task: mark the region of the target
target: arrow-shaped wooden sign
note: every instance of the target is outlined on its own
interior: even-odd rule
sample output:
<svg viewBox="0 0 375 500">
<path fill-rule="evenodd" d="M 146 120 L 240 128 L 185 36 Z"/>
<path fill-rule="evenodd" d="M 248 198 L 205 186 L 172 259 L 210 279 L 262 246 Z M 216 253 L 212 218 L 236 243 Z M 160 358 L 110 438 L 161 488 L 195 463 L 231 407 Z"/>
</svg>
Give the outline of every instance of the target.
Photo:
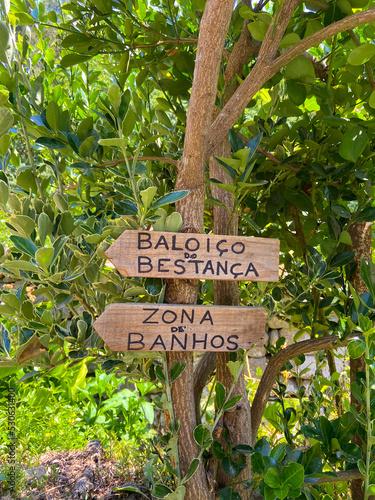
<svg viewBox="0 0 375 500">
<path fill-rule="evenodd" d="M 235 351 L 240 348 L 247 349 L 251 348 L 254 344 L 263 345 L 266 325 L 266 309 L 253 307 L 230 307 L 194 305 L 150 304 L 145 303 L 139 304 L 124 303 L 113 304 L 94 322 L 94 327 L 112 351 L 221 351 L 228 352 Z"/>
<path fill-rule="evenodd" d="M 167 278 L 190 278 L 245 281 L 278 281 L 279 267 L 279 240 L 267 238 L 177 233 L 150 231 L 136 231 L 126 230 L 106 252 L 106 255 L 123 276 L 140 277 L 145 276 Z"/>
</svg>

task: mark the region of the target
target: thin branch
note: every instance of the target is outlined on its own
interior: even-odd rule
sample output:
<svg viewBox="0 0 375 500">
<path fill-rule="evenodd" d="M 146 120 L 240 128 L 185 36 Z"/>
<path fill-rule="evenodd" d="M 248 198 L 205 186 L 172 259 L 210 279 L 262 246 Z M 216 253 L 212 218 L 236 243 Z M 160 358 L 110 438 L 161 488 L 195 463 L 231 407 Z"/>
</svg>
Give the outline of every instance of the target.
<svg viewBox="0 0 375 500">
<path fill-rule="evenodd" d="M 275 382 L 277 375 L 286 362 L 301 354 L 304 354 L 321 350 L 331 349 L 335 347 L 346 346 L 352 338 L 358 337 L 358 334 L 352 334 L 346 339 L 341 342 L 339 336 L 331 336 L 312 339 L 295 343 L 279 351 L 275 355 L 271 357 L 261 379 L 253 401 L 251 418 L 253 442 L 255 442 L 256 437 L 264 411 L 266 407 L 271 390 Z"/>
<path fill-rule="evenodd" d="M 340 482 L 348 482 L 357 479 L 363 479 L 363 476 L 359 470 L 360 469 L 354 468 L 356 469 L 352 469 L 344 471 L 339 471 L 335 472 L 336 476 L 328 476 L 314 479 L 314 482 L 305 482 L 304 484 L 307 486 L 313 486 L 318 484 L 322 484 Z"/>
<path fill-rule="evenodd" d="M 248 103 L 266 81 L 273 77 L 281 68 L 312 47 L 341 32 L 348 30 L 375 20 L 375 8 L 367 11 L 354 14 L 330 25 L 300 41 L 294 46 L 281 55 L 277 57 L 277 49 L 275 41 L 280 39 L 281 30 L 284 32 L 298 2 L 286 0 L 280 11 L 274 33 L 272 33 L 274 23 L 271 24 L 261 48 L 257 61 L 252 70 L 219 114 L 210 128 L 209 142 L 207 151 L 208 157 L 213 153 L 216 144 L 221 142 L 243 111 Z"/>
<path fill-rule="evenodd" d="M 312 47 L 317 45 L 323 42 L 329 38 L 343 32 L 373 21 L 375 20 L 375 8 L 362 12 L 360 12 L 336 22 L 311 35 L 306 38 L 301 40 L 274 61 L 275 65 L 275 73 L 280 69 L 290 62 L 296 57 Z"/>
</svg>

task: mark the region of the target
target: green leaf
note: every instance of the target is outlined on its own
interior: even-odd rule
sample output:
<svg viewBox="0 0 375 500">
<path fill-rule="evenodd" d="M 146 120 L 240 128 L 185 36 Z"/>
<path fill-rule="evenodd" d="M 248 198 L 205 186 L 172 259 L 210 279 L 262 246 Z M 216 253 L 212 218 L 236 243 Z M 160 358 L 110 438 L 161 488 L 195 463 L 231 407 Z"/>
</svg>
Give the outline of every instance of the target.
<svg viewBox="0 0 375 500">
<path fill-rule="evenodd" d="M 296 43 L 300 41 L 300 37 L 295 33 L 288 33 L 290 34 L 286 34 L 282 39 L 280 43 L 279 48 L 287 48 L 295 45 Z"/>
<path fill-rule="evenodd" d="M 52 129 L 56 131 L 59 129 L 60 119 L 60 111 L 59 107 L 57 103 L 53 101 L 50 101 L 47 107 L 46 114 L 46 118 L 48 123 Z"/>
<path fill-rule="evenodd" d="M 35 227 L 35 223 L 34 220 L 27 216 L 23 215 L 18 215 L 10 217 L 9 222 L 16 230 L 26 238 L 28 239 L 30 235 L 33 231 Z"/>
<path fill-rule="evenodd" d="M 236 462 L 231 461 L 229 457 L 225 456 L 227 457 L 224 457 L 222 463 L 222 467 L 225 473 L 226 474 L 231 477 L 235 477 L 240 471 L 240 469 Z"/>
<path fill-rule="evenodd" d="M 353 246 L 352 240 L 350 234 L 346 231 L 342 231 L 339 238 L 339 243 L 343 243 L 349 246 Z"/>
<path fill-rule="evenodd" d="M 375 46 L 371 43 L 366 43 L 357 47 L 352 50 L 348 57 L 348 63 L 353 66 L 358 66 L 364 64 L 375 55 Z"/>
<path fill-rule="evenodd" d="M 20 309 L 20 302 L 17 296 L 12 294 L 13 293 L 5 293 L 1 294 L 1 301 L 5 304 L 11 307 L 17 311 L 21 310 Z"/>
<path fill-rule="evenodd" d="M 153 186 L 151 186 L 146 189 L 141 191 L 140 194 L 144 208 L 145 208 L 146 211 L 151 204 L 154 198 L 157 191 L 157 187 Z"/>
<path fill-rule="evenodd" d="M 363 460 L 361 458 L 359 461 L 358 459 L 357 465 L 359 470 L 363 476 L 366 476 L 366 467 Z"/>
<path fill-rule="evenodd" d="M 146 292 L 143 286 L 131 286 L 125 291 L 124 296 L 125 297 L 137 297 L 140 295 L 144 295 Z"/>
<path fill-rule="evenodd" d="M 37 247 L 29 240 L 25 238 L 18 236 L 13 236 L 15 235 L 9 237 L 15 247 L 22 252 L 28 255 L 33 258 L 34 258 Z"/>
<path fill-rule="evenodd" d="M 39 237 L 41 245 L 45 245 L 46 238 L 52 234 L 53 225 L 49 217 L 46 213 L 43 212 L 39 215 L 38 220 L 38 229 Z"/>
<path fill-rule="evenodd" d="M 351 216 L 351 214 L 349 210 L 345 207 L 344 206 L 335 204 L 336 205 L 332 205 L 332 211 L 334 212 L 338 215 L 344 218 L 350 218 Z"/>
<path fill-rule="evenodd" d="M 228 184 L 225 184 L 220 181 L 216 179 L 210 178 L 209 180 L 213 185 L 214 183 L 217 187 L 227 191 L 233 193 L 236 191 L 236 186 Z"/>
<path fill-rule="evenodd" d="M 182 227 L 183 223 L 182 217 L 181 216 L 179 212 L 174 212 L 165 218 L 164 227 L 164 231 L 169 232 L 179 232 Z M 162 209 L 157 209 L 160 210 L 164 210 Z"/>
<path fill-rule="evenodd" d="M 166 380 L 162 367 L 159 365 L 158 364 L 155 368 L 155 373 L 156 377 L 160 380 L 161 383 L 165 385 L 166 384 Z"/>
<path fill-rule="evenodd" d="M 153 489 L 152 491 L 152 495 L 157 498 L 165 498 L 165 496 L 173 492 L 172 491 L 172 490 L 166 486 L 162 484 L 155 484 Z"/>
<path fill-rule="evenodd" d="M 307 194 L 300 190 L 288 188 L 285 188 L 284 192 L 284 196 L 286 200 L 293 204 L 298 208 L 304 211 L 312 213 L 314 212 L 314 206 L 310 198 Z"/>
<path fill-rule="evenodd" d="M 171 203 L 174 203 L 186 197 L 189 193 L 189 191 L 185 190 L 181 190 L 183 191 L 177 191 L 168 193 L 160 198 L 153 204 L 151 208 L 155 209 L 162 206 L 167 205 Z"/>
<path fill-rule="evenodd" d="M 215 391 L 215 401 L 217 409 L 221 409 L 226 397 L 226 392 L 225 388 L 221 382 L 219 381 L 216 382 Z"/>
<path fill-rule="evenodd" d="M 284 485 L 279 488 L 275 488 L 274 491 L 275 494 L 277 499 L 282 500 L 283 500 L 287 497 L 289 489 L 287 485 Z"/>
<path fill-rule="evenodd" d="M 346 131 L 341 140 L 341 143 L 339 149 L 339 153 L 341 157 L 349 161 L 356 162 L 358 158 L 365 148 L 369 141 L 367 134 L 361 129 L 357 125 L 351 129 Z M 375 51 L 375 44 L 374 49 Z"/>
<path fill-rule="evenodd" d="M 53 260 L 51 264 L 52 264 L 55 262 L 62 251 L 65 245 L 68 240 L 68 237 L 63 235 L 61 235 L 55 240 L 53 244 L 54 252 Z"/>
<path fill-rule="evenodd" d="M 263 21 L 256 21 L 248 24 L 247 26 L 252 38 L 258 41 L 263 41 L 268 29 L 268 24 Z"/>
<path fill-rule="evenodd" d="M 270 467 L 267 471 L 264 478 L 264 482 L 270 487 L 275 489 L 281 487 L 282 485 L 279 474 L 278 470 L 274 467 Z"/>
<path fill-rule="evenodd" d="M 281 481 L 283 485 L 287 485 L 293 490 L 301 487 L 303 483 L 304 479 L 304 467 L 298 463 L 292 462 L 283 467 L 281 471 Z"/>
<path fill-rule="evenodd" d="M 181 485 L 173 492 L 168 494 L 163 498 L 166 500 L 184 500 L 185 496 L 186 490 L 185 486 Z"/>
<path fill-rule="evenodd" d="M 360 339 L 356 339 L 351 341 L 348 345 L 348 353 L 351 359 L 357 359 L 359 358 L 365 353 L 366 347 L 365 341 Z"/>
<path fill-rule="evenodd" d="M 35 255 L 35 258 L 38 264 L 43 270 L 47 272 L 48 269 L 53 260 L 54 254 L 54 249 L 50 247 L 43 247 L 38 249 Z"/>
<path fill-rule="evenodd" d="M 63 231 L 65 235 L 69 236 L 74 230 L 75 229 L 74 218 L 70 211 L 65 212 L 61 214 L 61 219 L 60 226 Z M 101 236 L 99 235 L 92 235 L 95 236 L 99 236 L 99 240 L 96 241 L 98 244 L 101 240 Z M 87 239 L 86 237 L 86 242 L 90 243 Z"/>
<path fill-rule="evenodd" d="M 112 139 L 100 139 L 98 142 L 99 144 L 103 146 L 114 147 L 118 147 L 122 149 L 126 149 L 128 142 L 126 139 L 114 138 L 110 138 Z"/>
<path fill-rule="evenodd" d="M 375 207 L 367 207 L 360 212 L 356 218 L 356 221 L 359 222 L 371 222 L 375 220 Z"/>
<path fill-rule="evenodd" d="M 375 263 L 373 263 L 362 258 L 361 263 L 360 274 L 362 279 L 366 285 L 370 292 L 373 297 L 375 297 Z"/>
<path fill-rule="evenodd" d="M 163 283 L 161 279 L 159 278 L 146 278 L 146 279 L 143 284 L 145 289 L 149 295 L 154 296 L 158 296 L 162 290 L 163 288 Z"/>
<path fill-rule="evenodd" d="M 36 182 L 34 173 L 31 168 L 27 167 L 21 167 L 17 169 L 16 175 L 16 179 L 17 185 L 23 189 L 28 192 L 31 190 L 35 195 L 38 190 Z"/>
<path fill-rule="evenodd" d="M 239 396 L 235 396 L 228 400 L 224 405 L 223 410 L 226 411 L 230 410 L 231 409 L 236 406 L 237 402 L 241 400 L 242 396 L 240 394 Z"/>
<path fill-rule="evenodd" d="M 194 433 L 194 438 L 197 444 L 202 448 L 208 448 L 211 444 L 213 440 L 212 437 L 210 430 L 205 427 L 203 427 L 205 426 L 201 424 L 195 428 Z"/>
<path fill-rule="evenodd" d="M 188 471 L 186 475 L 183 479 L 182 482 L 184 483 L 188 481 L 197 471 L 199 467 L 200 463 L 200 461 L 198 458 L 194 458 L 189 467 Z"/>
<path fill-rule="evenodd" d="M 5 156 L 7 154 L 11 144 L 11 137 L 9 133 L 8 133 L 0 137 L 0 155 Z M 3 95 L 0 91 L 0 103 L 1 101 L 1 96 Z"/>
<path fill-rule="evenodd" d="M 137 121 L 137 116 L 135 112 L 131 109 L 129 109 L 126 114 L 122 125 L 122 131 L 124 136 L 127 137 L 130 135 L 134 128 Z"/>
<path fill-rule="evenodd" d="M 16 311 L 15 310 L 14 308 L 6 304 L 0 304 L 0 315 L 5 315 L 14 316 Z"/>
<path fill-rule="evenodd" d="M 287 90 L 289 99 L 296 105 L 299 106 L 305 102 L 307 95 L 306 87 L 304 84 L 300 84 L 297 82 L 293 80 L 288 80 L 287 83 Z"/>
<path fill-rule="evenodd" d="M 9 188 L 7 183 L 2 180 L 0 180 L 0 203 L 4 208 L 6 205 L 8 200 L 9 194 Z"/>
<path fill-rule="evenodd" d="M 68 54 L 61 59 L 60 64 L 62 68 L 68 68 L 73 66 L 87 61 L 91 59 L 93 57 L 81 54 Z"/>
<path fill-rule="evenodd" d="M 233 451 L 245 454 L 248 454 L 253 453 L 253 449 L 251 446 L 243 444 L 240 444 L 233 447 Z"/>
<path fill-rule="evenodd" d="M 242 362 L 240 361 L 229 361 L 227 364 L 227 366 L 230 372 L 234 378 L 235 380 L 241 369 L 241 372 L 244 366 Z"/>
<path fill-rule="evenodd" d="M 55 204 L 60 211 L 61 212 L 66 212 L 69 210 L 69 206 L 67 201 L 66 200 L 65 196 L 59 193 L 55 193 L 52 198 Z"/>
<path fill-rule="evenodd" d="M 315 72 L 314 67 L 311 61 L 303 56 L 299 56 L 285 66 L 285 78 L 288 80 L 297 80 L 308 83 L 312 83 L 315 78 Z"/>
<path fill-rule="evenodd" d="M 238 492 L 237 492 L 232 488 L 228 487 L 226 488 L 220 492 L 219 500 L 241 500 L 241 497 Z"/>
<path fill-rule="evenodd" d="M 356 255 L 352 252 L 348 251 L 344 251 L 334 256 L 330 262 L 330 266 L 333 267 L 341 267 L 347 264 L 353 260 L 355 256 Z"/>
<path fill-rule="evenodd" d="M 328 26 L 333 23 L 338 21 L 345 17 L 344 13 L 341 10 L 338 5 L 338 1 L 329 6 L 328 10 L 326 10 L 324 17 L 324 26 Z"/>
<path fill-rule="evenodd" d="M 16 260 L 18 261 L 4 262 L 3 267 L 7 270 L 12 272 L 16 271 L 20 271 L 33 272 L 33 273 L 38 272 L 38 267 L 33 264 L 29 262 L 21 260 Z"/>
<path fill-rule="evenodd" d="M 133 493 L 137 493 L 137 494 L 142 496 L 147 499 L 149 498 L 148 496 L 143 493 L 140 489 L 134 486 L 126 486 L 124 487 L 114 487 L 112 490 L 113 492 L 118 493 L 128 493 L 126 492 Z"/>
<path fill-rule="evenodd" d="M 67 147 L 67 144 L 58 139 L 47 137 L 38 137 L 40 138 L 36 139 L 35 143 L 46 147 L 50 149 L 63 149 Z"/>
<path fill-rule="evenodd" d="M 2 21 L 0 21 L 0 61 L 4 63 L 9 65 L 8 56 L 7 58 L 7 53 L 10 47 L 10 36 L 8 28 L 6 24 Z"/>
<path fill-rule="evenodd" d="M 121 103 L 121 92 L 119 86 L 116 84 L 112 84 L 109 88 L 107 92 L 108 97 L 110 102 L 113 107 L 117 112 L 120 107 Z"/>
<path fill-rule="evenodd" d="M 229 164 L 225 162 L 223 158 L 220 158 L 216 156 L 214 156 L 215 159 L 224 170 L 232 179 L 234 181 L 237 175 L 237 173 L 234 168 L 229 165 Z"/>
<path fill-rule="evenodd" d="M 212 452 L 214 457 L 218 459 L 223 459 L 226 455 L 226 453 L 221 445 L 218 441 L 214 441 L 212 447 Z"/>
<path fill-rule="evenodd" d="M 275 110 L 276 115 L 280 117 L 293 117 L 300 116 L 304 113 L 303 112 L 298 106 L 294 104 L 292 100 L 286 99 L 288 100 L 281 101 L 277 106 Z"/>
<path fill-rule="evenodd" d="M 182 374 L 186 367 L 186 362 L 182 363 L 178 362 L 176 362 L 173 366 L 170 373 L 170 380 L 172 384 L 181 374 Z"/>
<path fill-rule="evenodd" d="M 10 111 L 6 108 L 0 108 L 0 137 L 6 134 L 8 131 L 12 126 L 14 122 L 14 120 L 13 116 Z"/>
</svg>

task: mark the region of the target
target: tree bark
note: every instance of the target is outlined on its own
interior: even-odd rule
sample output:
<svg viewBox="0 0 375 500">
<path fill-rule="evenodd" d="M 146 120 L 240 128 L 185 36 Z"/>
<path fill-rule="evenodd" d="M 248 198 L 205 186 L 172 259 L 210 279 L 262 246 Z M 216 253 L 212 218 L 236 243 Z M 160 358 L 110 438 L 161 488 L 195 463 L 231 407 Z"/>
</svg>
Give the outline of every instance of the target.
<svg viewBox="0 0 375 500">
<path fill-rule="evenodd" d="M 351 283 L 358 294 L 362 294 L 368 291 L 367 288 L 360 275 L 360 267 L 362 259 L 371 260 L 372 255 L 371 234 L 371 222 L 365 223 L 354 223 L 349 229 L 349 233 L 351 237 L 353 245 L 352 249 L 355 254 L 355 261 L 358 267 L 351 278 Z M 356 373 L 365 371 L 365 359 L 363 355 L 362 357 L 355 359 L 350 359 L 350 383 L 354 383 L 356 380 Z M 363 500 L 365 497 L 362 487 L 363 479 L 356 479 L 351 482 L 350 486 L 353 500 Z M 351 441 L 362 448 L 363 444 L 359 436 L 356 434 Z M 358 408 L 361 406 L 352 393 L 351 394 L 351 404 Z"/>
<path fill-rule="evenodd" d="M 242 375 L 233 391 L 232 396 L 242 395 L 242 400 L 230 411 L 225 412 L 214 432 L 214 438 L 220 442 L 225 450 L 226 446 L 222 438 L 224 428 L 229 432 L 229 439 L 232 445 L 245 444 L 250 445 L 251 429 L 251 421 L 250 406 L 246 389 L 244 376 Z M 214 220 L 213 229 L 215 234 L 234 235 L 238 234 L 238 221 L 237 216 L 232 216 L 234 202 L 232 194 L 213 185 L 211 189 L 213 197 L 221 201 L 230 210 L 217 206 L 213 207 Z M 239 288 L 238 283 L 230 281 L 214 281 L 214 289 L 215 305 L 230 305 L 235 306 L 239 305 Z M 217 353 L 216 376 L 228 392 L 233 382 L 233 378 L 227 366 L 229 359 L 229 353 Z M 217 470 L 218 462 L 213 458 L 209 466 L 212 476 L 217 478 L 217 488 L 227 487 L 233 479 L 226 475 L 222 469 Z M 233 182 L 229 175 L 221 168 L 215 160 L 210 158 L 210 176 L 227 184 Z M 229 157 L 232 152 L 227 138 L 221 145 L 221 151 L 217 151 L 217 156 Z M 247 466 L 235 480 L 240 481 L 249 479 L 251 474 L 250 460 Z M 242 491 L 240 484 L 235 488 L 239 491 L 243 500 L 250 499 L 250 490 Z"/>
<path fill-rule="evenodd" d="M 232 394 L 234 396 L 242 395 L 242 399 L 232 410 L 225 412 L 214 432 L 214 438 L 220 442 L 225 450 L 226 444 L 222 438 L 224 429 L 228 430 L 230 443 L 234 446 L 240 444 L 251 445 L 251 411 L 244 376 L 241 375 Z M 259 53 L 259 44 L 252 39 L 247 26 L 249 21 L 245 21 L 240 37 L 229 58 L 224 75 L 225 82 L 223 92 L 225 104 L 239 87 L 236 75 L 241 75 L 244 64 L 248 63 L 251 57 Z M 237 214 L 233 214 L 234 202 L 233 195 L 229 192 L 212 185 L 211 190 L 213 197 L 222 202 L 226 208 L 213 205 L 213 234 L 232 235 L 238 235 L 238 221 Z M 214 293 L 215 305 L 221 305 L 238 306 L 240 302 L 238 283 L 229 281 L 214 281 Z M 229 353 L 217 353 L 216 374 L 217 381 L 220 381 L 228 392 L 233 382 L 233 378 L 227 366 L 229 359 Z M 226 475 L 222 469 L 217 470 L 219 462 L 213 457 L 210 462 L 210 474 L 216 478 L 218 488 L 224 488 L 232 482 L 232 478 Z M 231 177 L 222 169 L 215 159 L 211 157 L 209 163 L 211 177 L 219 180 L 226 184 L 233 184 Z M 231 157 L 231 146 L 227 135 L 215 151 L 215 156 Z M 245 481 L 251 477 L 251 463 L 248 459 L 247 466 L 236 479 L 236 481 Z M 251 499 L 251 490 L 243 491 L 240 484 L 235 489 L 240 493 L 243 500 Z"/>
<path fill-rule="evenodd" d="M 208 0 L 201 22 L 192 90 L 188 112 L 183 155 L 178 167 L 176 190 L 185 189 L 189 190 L 189 195 L 178 204 L 177 208 L 183 219 L 183 232 L 199 233 L 203 231 L 203 222 L 205 191 L 205 179 L 204 175 L 208 133 L 212 118 L 217 90 L 217 84 L 222 52 L 233 8 L 233 0 Z M 180 422 L 179 435 L 179 456 L 182 477 L 185 475 L 191 462 L 198 454 L 198 448 L 193 439 L 193 431 L 197 424 L 194 400 L 193 375 L 193 353 L 180 353 L 171 351 L 167 356 L 169 370 L 178 361 L 188 363 L 184 373 L 172 384 L 172 396 L 175 418 Z M 197 295 L 197 282 L 193 280 L 171 280 L 167 283 L 165 297 L 166 303 L 195 303 Z M 186 484 L 186 500 L 201 498 L 209 500 L 214 494 L 209 490 L 202 463 L 197 472 Z"/>
<path fill-rule="evenodd" d="M 250 100 L 261 89 L 262 85 L 287 64 L 310 48 L 339 33 L 370 22 L 375 20 L 375 9 L 357 13 L 340 20 L 305 38 L 281 55 L 276 57 L 279 44 L 294 11 L 300 2 L 296 0 L 285 0 L 279 12 L 277 19 L 271 24 L 263 42 L 256 63 L 251 72 L 236 91 L 217 117 L 211 127 L 207 154 L 212 154 L 216 147 L 224 138 L 228 129 L 232 128 Z M 274 23 L 276 26 L 273 32 Z"/>
<path fill-rule="evenodd" d="M 358 337 L 358 334 L 352 334 L 344 341 L 340 341 L 339 336 L 331 336 L 316 338 L 295 343 L 279 351 L 275 355 L 271 357 L 264 372 L 254 398 L 251 410 L 252 436 L 253 442 L 255 441 L 262 417 L 268 401 L 271 390 L 275 383 L 276 377 L 286 362 L 301 354 L 305 354 L 347 345 L 353 338 Z"/>
</svg>

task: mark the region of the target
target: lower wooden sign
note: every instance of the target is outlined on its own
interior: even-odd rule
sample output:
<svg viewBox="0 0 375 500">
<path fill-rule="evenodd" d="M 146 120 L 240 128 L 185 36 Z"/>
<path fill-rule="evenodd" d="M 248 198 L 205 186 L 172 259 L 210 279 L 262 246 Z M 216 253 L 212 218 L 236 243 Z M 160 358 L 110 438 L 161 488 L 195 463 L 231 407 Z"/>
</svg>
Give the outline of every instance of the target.
<svg viewBox="0 0 375 500">
<path fill-rule="evenodd" d="M 94 322 L 94 327 L 112 351 L 219 351 L 230 352 L 240 348 L 249 349 L 255 345 L 263 345 L 266 325 L 266 309 L 253 307 L 223 307 L 219 306 L 134 303 L 111 304 L 111 306 Z"/>
</svg>

